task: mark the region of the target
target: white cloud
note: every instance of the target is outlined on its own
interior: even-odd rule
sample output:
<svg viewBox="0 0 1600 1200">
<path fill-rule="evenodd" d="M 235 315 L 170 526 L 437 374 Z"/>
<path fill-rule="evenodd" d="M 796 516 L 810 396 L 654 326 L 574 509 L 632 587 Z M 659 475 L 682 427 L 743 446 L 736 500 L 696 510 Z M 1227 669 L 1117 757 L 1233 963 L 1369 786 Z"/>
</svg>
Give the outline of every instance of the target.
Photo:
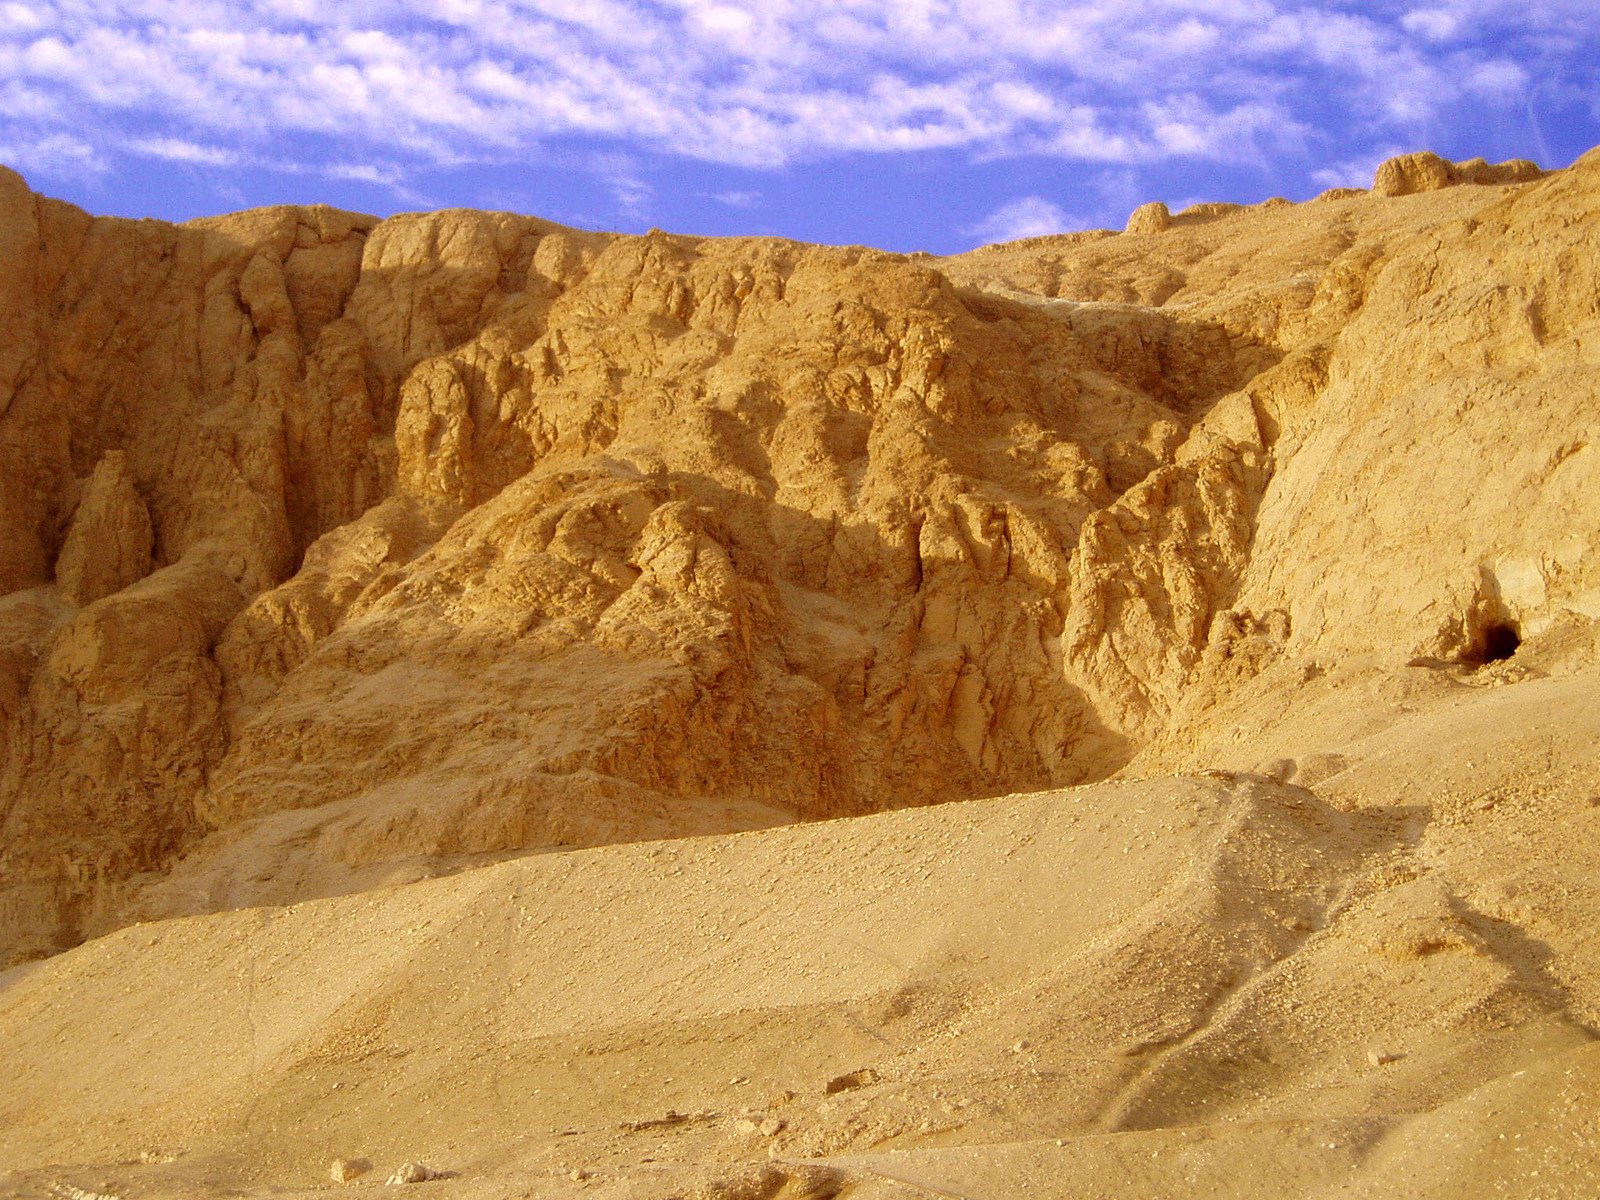
<svg viewBox="0 0 1600 1200">
<path fill-rule="evenodd" d="M 292 162 L 266 162 L 261 165 L 289 174 L 320 175 L 328 178 L 365 183 L 384 189 L 394 196 L 418 209 L 434 208 L 437 202 L 430 196 L 411 187 L 405 170 L 393 164 L 339 161 L 309 164 Z"/>
<path fill-rule="evenodd" d="M 1099 199 L 1098 210 L 1102 213 L 1124 214 L 1151 198 L 1144 191 L 1137 172 L 1129 167 L 1117 168 L 1106 168 L 1094 174 L 1089 181 L 1091 190 Z"/>
<path fill-rule="evenodd" d="M 1461 23 L 1458 15 L 1442 9 L 1418 9 L 1407 13 L 1401 20 L 1402 28 L 1415 35 L 1436 42 L 1451 40 L 1457 34 Z"/>
<path fill-rule="evenodd" d="M 85 176 L 103 176 L 109 169 L 109 165 L 95 147 L 82 139 L 63 133 L 50 133 L 36 138 L 10 139 L 0 136 L 0 161 L 12 166 L 26 174 L 36 173 L 57 178 L 81 178 Z"/>
<path fill-rule="evenodd" d="M 1245 164 L 1304 145 L 1312 129 L 1357 119 L 1371 141 L 1413 138 L 1466 97 L 1501 103 L 1548 66 L 1549 46 L 1566 46 L 1580 96 L 1592 94 L 1600 28 L 1591 0 L 1434 0 L 1425 7 L 1284 0 L 684 0 L 351 0 L 332 6 L 305 0 L 0 0 L 0 87 L 26 104 L 0 107 L 0 140 L 17 147 L 55 136 L 78 140 L 94 158 L 129 150 L 118 124 L 162 131 L 158 141 L 250 154 L 275 136 L 322 135 L 365 157 L 438 163 L 501 160 L 564 137 L 612 139 L 622 147 L 758 168 L 848 153 L 958 148 L 980 158 L 1039 153 L 1091 164 L 1147 164 L 1186 156 Z M 634 187 L 618 202 L 638 209 L 650 199 Z"/>
<path fill-rule="evenodd" d="M 0 31 L 11 33 L 22 33 L 34 31 L 42 27 L 45 19 L 37 10 L 25 4 L 10 0 L 0 5 Z"/>
<path fill-rule="evenodd" d="M 1471 91 L 1490 96 L 1507 95 L 1518 95 L 1525 92 L 1529 83 L 1528 73 L 1515 63 L 1503 61 L 1490 61 L 1474 68 L 1466 75 L 1466 85 Z"/>
<path fill-rule="evenodd" d="M 632 222 L 642 221 L 647 215 L 655 196 L 654 187 L 643 179 L 639 164 L 630 156 L 622 154 L 599 155 L 593 162 L 593 171 L 605 184 L 620 215 Z"/>
<path fill-rule="evenodd" d="M 1400 146 L 1391 143 L 1358 157 L 1338 162 L 1314 171 L 1311 176 L 1312 182 L 1322 189 L 1345 188 L 1367 188 L 1372 185 L 1378 166 L 1385 160 L 1405 152 Z"/>
<path fill-rule="evenodd" d="M 731 46 L 743 48 L 749 45 L 750 38 L 757 28 L 757 20 L 747 11 L 726 4 L 715 4 L 706 6 L 698 6 L 690 10 L 689 18 L 692 25 L 712 39 Z"/>
<path fill-rule="evenodd" d="M 1309 132 L 1302 123 L 1263 103 L 1243 103 L 1221 112 L 1207 104 L 1200 96 L 1186 95 L 1144 105 L 1144 114 L 1163 156 L 1201 157 L 1242 162 L 1264 162 L 1268 151 L 1295 145 Z"/>
<path fill-rule="evenodd" d="M 752 209 L 760 203 L 761 197 L 757 192 L 745 190 L 731 190 L 714 193 L 699 193 L 705 198 L 710 199 L 727 207 L 744 210 Z"/>
<path fill-rule="evenodd" d="M 231 150 L 214 146 L 202 145 L 176 138 L 158 137 L 131 140 L 123 145 L 132 153 L 169 161 L 216 166 L 235 166 L 240 160 L 239 154 Z"/>
<path fill-rule="evenodd" d="M 988 244 L 1061 233 L 1086 227 L 1084 222 L 1070 215 L 1055 203 L 1041 196 L 1029 195 L 1005 204 L 963 232 L 983 244 Z"/>
</svg>

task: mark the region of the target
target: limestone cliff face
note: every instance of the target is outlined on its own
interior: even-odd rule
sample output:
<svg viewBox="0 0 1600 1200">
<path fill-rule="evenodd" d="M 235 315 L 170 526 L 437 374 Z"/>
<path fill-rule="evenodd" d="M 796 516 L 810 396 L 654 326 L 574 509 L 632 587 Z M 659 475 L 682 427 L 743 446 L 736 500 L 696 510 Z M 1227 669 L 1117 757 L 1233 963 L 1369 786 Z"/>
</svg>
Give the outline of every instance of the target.
<svg viewBox="0 0 1600 1200">
<path fill-rule="evenodd" d="M 1597 613 L 1597 575 L 1571 514 L 1593 509 L 1597 329 L 1594 243 L 1600 160 L 1536 182 L 1456 170 L 1447 190 L 1141 217 L 1130 234 L 1038 239 L 944 261 L 748 238 L 610 237 L 507 214 L 455 211 L 378 220 L 321 208 L 263 210 L 181 226 L 91 218 L 0 174 L 0 951 L 41 953 L 137 916 L 336 891 L 529 848 L 732 828 L 1096 779 L 1271 664 L 1339 652 L 1468 659 L 1486 621 L 1515 621 L 1526 634 Z"/>
<path fill-rule="evenodd" d="M 148 512 L 130 474 L 124 450 L 109 450 L 92 472 L 69 526 L 55 564 L 55 576 L 62 595 L 74 605 L 85 606 L 132 585 L 149 573 L 152 561 L 153 531 Z"/>
</svg>

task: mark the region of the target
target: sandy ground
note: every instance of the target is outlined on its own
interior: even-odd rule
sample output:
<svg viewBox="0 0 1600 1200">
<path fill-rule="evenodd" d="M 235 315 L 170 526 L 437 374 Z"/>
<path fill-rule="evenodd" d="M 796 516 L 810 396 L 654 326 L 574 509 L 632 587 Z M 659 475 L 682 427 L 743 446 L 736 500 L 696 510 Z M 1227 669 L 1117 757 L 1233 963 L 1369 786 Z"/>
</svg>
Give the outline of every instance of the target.
<svg viewBox="0 0 1600 1200">
<path fill-rule="evenodd" d="M 376 1167 L 349 1187 L 363 1193 L 413 1159 L 451 1176 L 419 1186 L 440 1197 L 647 1196 L 1591 1196 L 1600 1188 L 1600 893 L 1599 675 L 1565 678 L 1446 680 L 1430 703 L 1349 741 L 1328 727 L 1315 786 L 1299 787 L 1291 759 L 1263 771 L 1155 778 L 747 833 L 538 856 L 357 896 L 140 925 L 0 976 L 0 1027 L 10 1078 L 0 1122 L 0 1189 L 13 1196 L 301 1196 L 327 1192 L 333 1158 L 364 1157 Z"/>
</svg>

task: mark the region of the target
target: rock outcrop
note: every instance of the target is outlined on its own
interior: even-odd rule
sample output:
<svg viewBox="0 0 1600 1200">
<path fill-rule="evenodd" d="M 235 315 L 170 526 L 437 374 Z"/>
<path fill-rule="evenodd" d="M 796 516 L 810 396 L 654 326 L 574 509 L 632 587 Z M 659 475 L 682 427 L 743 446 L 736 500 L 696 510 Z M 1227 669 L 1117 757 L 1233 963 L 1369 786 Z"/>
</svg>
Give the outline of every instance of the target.
<svg viewBox="0 0 1600 1200">
<path fill-rule="evenodd" d="M 72 518 L 56 563 L 56 583 L 62 596 L 77 606 L 87 605 L 130 586 L 149 573 L 152 562 L 153 532 L 150 518 L 129 471 L 125 451 L 108 450 L 91 475 Z"/>
<path fill-rule="evenodd" d="M 1387 159 L 1377 168 L 1372 191 L 1380 196 L 1404 196 L 1464 184 L 1514 184 L 1535 181 L 1545 174 L 1536 164 L 1526 159 L 1515 159 L 1492 165 L 1480 157 L 1454 163 L 1431 152 L 1418 152 Z"/>
<path fill-rule="evenodd" d="M 1490 623 L 1513 623 L 1525 637 L 1594 612 L 1600 578 L 1569 522 L 1596 482 L 1585 396 L 1595 389 L 1593 158 L 1513 189 L 1455 188 L 1397 205 L 1366 195 L 1172 218 L 1157 204 L 1131 225 L 1163 236 L 1040 238 L 944 261 L 773 240 L 594 235 L 511 214 L 454 211 L 377 220 L 324 208 L 262 210 L 180 226 L 93 218 L 0 176 L 0 954 L 45 954 L 132 919 L 341 892 L 530 849 L 724 830 L 1102 779 L 1259 679 L 1344 653 L 1469 662 Z"/>
<path fill-rule="evenodd" d="M 1172 225 L 1172 216 L 1168 207 L 1164 202 L 1154 201 L 1139 206 L 1131 213 L 1124 231 L 1129 234 L 1145 234 L 1162 232 Z"/>
</svg>

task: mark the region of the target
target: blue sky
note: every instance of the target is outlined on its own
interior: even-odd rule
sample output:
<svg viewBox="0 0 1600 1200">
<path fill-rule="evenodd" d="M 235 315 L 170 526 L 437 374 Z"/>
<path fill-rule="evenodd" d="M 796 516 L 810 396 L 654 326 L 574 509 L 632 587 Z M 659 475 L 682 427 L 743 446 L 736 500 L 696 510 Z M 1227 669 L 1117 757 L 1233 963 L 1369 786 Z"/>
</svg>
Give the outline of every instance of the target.
<svg viewBox="0 0 1600 1200">
<path fill-rule="evenodd" d="M 727 234 L 768 232 L 807 240 L 950 252 L 995 239 L 1120 224 L 1140 201 L 1302 199 L 1331 186 L 1366 185 L 1381 158 L 1409 148 L 1564 165 L 1600 140 L 1600 0 L 1433 0 L 1298 4 L 1277 0 L 442 0 L 403 4 L 379 0 L 0 0 L 0 161 L 21 170 L 35 188 L 101 213 L 180 219 L 259 204 L 320 201 L 374 213 L 459 205 L 529 212 L 583 227 Z"/>
</svg>

